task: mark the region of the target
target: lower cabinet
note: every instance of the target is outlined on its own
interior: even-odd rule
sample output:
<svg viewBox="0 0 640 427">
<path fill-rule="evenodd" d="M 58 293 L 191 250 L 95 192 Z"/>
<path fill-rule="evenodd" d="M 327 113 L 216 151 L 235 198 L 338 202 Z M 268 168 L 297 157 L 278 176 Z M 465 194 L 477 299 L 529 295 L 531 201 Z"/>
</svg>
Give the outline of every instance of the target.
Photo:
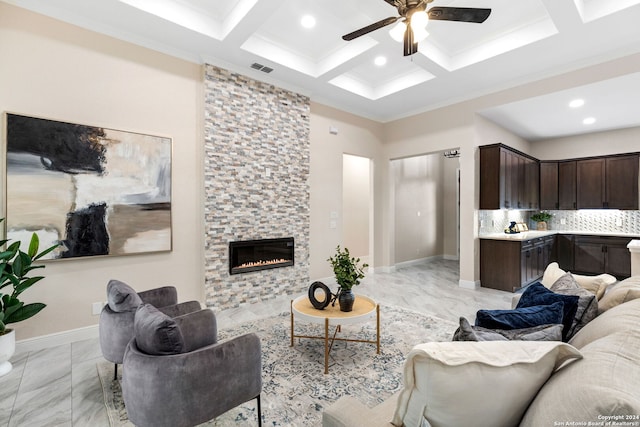
<svg viewBox="0 0 640 427">
<path fill-rule="evenodd" d="M 584 236 L 575 236 L 574 249 L 574 259 L 573 272 L 580 274 L 596 274 L 607 273 L 612 275 L 619 279 L 623 279 L 631 276 L 631 259 L 627 244 L 633 239 L 629 238 L 604 236 Z"/>
<path fill-rule="evenodd" d="M 515 240 L 502 240 L 480 239 L 480 264 L 481 286 L 490 288 L 512 292 L 541 278 L 546 267 L 552 261 L 555 235 L 519 241 Z"/>
</svg>

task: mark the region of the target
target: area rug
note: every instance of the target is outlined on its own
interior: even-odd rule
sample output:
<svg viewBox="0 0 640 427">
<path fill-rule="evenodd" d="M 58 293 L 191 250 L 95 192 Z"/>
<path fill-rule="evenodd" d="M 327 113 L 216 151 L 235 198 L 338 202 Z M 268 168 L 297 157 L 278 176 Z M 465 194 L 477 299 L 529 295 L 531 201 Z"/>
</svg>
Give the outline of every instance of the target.
<svg viewBox="0 0 640 427">
<path fill-rule="evenodd" d="M 324 340 L 308 339 L 297 339 L 294 347 L 290 347 L 290 316 L 288 312 L 264 319 L 248 322 L 226 330 L 219 330 L 219 340 L 223 341 L 252 331 L 260 337 L 263 353 L 263 376 L 262 413 L 264 426 L 311 426 L 315 427 L 320 425 L 323 410 L 344 395 L 352 395 L 369 407 L 379 404 L 402 387 L 402 368 L 406 355 L 415 344 L 433 341 L 449 341 L 458 325 L 450 321 L 396 307 L 381 306 L 381 345 L 380 354 L 376 354 L 375 344 L 336 341 L 330 353 L 329 374 L 324 375 Z M 113 380 L 113 363 L 99 362 L 97 366 L 111 427 L 133 427 L 128 420 L 121 393 L 120 380 Z M 257 426 L 256 401 L 252 400 L 203 425 L 221 427 Z M 375 340 L 375 318 L 366 324 L 343 326 L 338 337 Z M 307 324 L 296 321 L 295 335 L 323 335 L 323 325 Z"/>
</svg>

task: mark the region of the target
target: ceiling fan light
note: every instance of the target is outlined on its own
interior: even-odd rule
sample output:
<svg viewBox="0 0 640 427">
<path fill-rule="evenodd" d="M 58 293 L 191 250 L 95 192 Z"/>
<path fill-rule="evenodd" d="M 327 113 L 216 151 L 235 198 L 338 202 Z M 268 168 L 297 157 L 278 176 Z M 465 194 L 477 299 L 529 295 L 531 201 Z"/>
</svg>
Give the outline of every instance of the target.
<svg viewBox="0 0 640 427">
<path fill-rule="evenodd" d="M 411 26 L 414 32 L 426 28 L 429 21 L 426 11 L 416 11 L 411 16 Z"/>
<path fill-rule="evenodd" d="M 404 34 L 406 30 L 406 24 L 403 22 L 398 22 L 390 31 L 389 29 L 389 33 L 393 40 L 397 41 L 398 42 L 402 42 L 403 40 Z"/>
<path fill-rule="evenodd" d="M 414 30 L 414 42 L 420 42 L 424 40 L 428 37 L 429 33 L 424 28 L 420 28 L 422 29 Z"/>
</svg>

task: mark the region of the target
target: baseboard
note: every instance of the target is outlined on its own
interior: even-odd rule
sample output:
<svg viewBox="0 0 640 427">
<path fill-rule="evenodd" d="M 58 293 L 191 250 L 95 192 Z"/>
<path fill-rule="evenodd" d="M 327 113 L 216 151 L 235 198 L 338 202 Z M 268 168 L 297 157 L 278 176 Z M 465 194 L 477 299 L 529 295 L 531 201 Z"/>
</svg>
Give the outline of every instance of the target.
<svg viewBox="0 0 640 427">
<path fill-rule="evenodd" d="M 480 281 L 471 281 L 459 279 L 459 287 L 467 289 L 476 290 L 480 288 Z"/>
<path fill-rule="evenodd" d="M 374 269 L 374 273 L 392 273 L 396 271 L 396 267 L 394 266 L 384 266 L 380 267 L 375 267 Z"/>
<path fill-rule="evenodd" d="M 446 254 L 441 257 L 445 260 L 448 260 L 459 261 L 459 257 L 455 255 L 448 255 Z"/>
<path fill-rule="evenodd" d="M 75 342 L 99 337 L 99 332 L 98 325 L 85 327 L 71 330 L 33 338 L 22 340 L 16 342 L 16 352 L 26 352 L 35 351 Z"/>
<path fill-rule="evenodd" d="M 420 265 L 434 260 L 443 259 L 443 255 L 438 255 L 434 256 L 428 257 L 407 261 L 394 264 L 396 268 L 403 268 L 412 266 L 416 265 Z"/>
</svg>

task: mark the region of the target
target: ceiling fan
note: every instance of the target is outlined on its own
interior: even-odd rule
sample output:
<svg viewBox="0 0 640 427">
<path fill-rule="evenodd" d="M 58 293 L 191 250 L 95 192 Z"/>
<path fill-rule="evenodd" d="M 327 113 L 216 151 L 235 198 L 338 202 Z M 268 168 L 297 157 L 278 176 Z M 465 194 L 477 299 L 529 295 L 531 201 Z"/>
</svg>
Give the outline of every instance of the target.
<svg viewBox="0 0 640 427">
<path fill-rule="evenodd" d="M 426 25 L 427 19 L 479 23 L 483 23 L 489 16 L 492 9 L 484 8 L 448 7 L 431 7 L 427 12 L 427 5 L 434 0 L 383 0 L 392 6 L 396 7 L 400 16 L 396 17 L 389 17 L 342 36 L 343 40 L 349 41 L 366 34 L 401 20 L 405 27 L 403 39 L 404 49 L 404 56 L 412 55 L 418 51 L 418 41 L 415 36 L 415 32 Z M 412 18 L 414 22 L 412 26 Z"/>
</svg>

